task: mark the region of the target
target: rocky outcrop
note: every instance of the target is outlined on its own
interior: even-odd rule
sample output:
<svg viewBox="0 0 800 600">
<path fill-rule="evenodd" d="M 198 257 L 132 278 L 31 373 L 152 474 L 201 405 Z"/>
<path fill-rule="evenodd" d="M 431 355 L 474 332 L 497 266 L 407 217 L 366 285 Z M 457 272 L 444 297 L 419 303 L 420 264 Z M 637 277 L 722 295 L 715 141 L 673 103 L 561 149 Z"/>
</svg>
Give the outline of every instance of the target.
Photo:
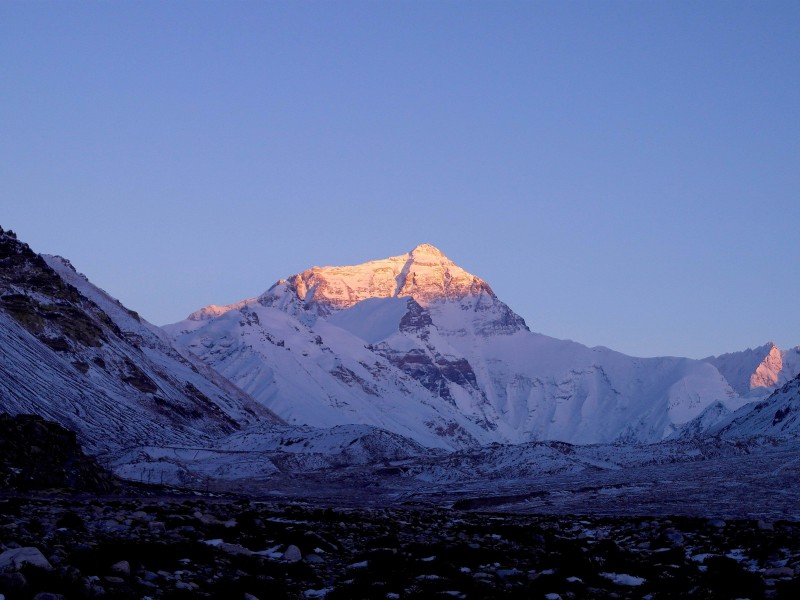
<svg viewBox="0 0 800 600">
<path fill-rule="evenodd" d="M 418 303 L 412 299 L 408 299 L 408 310 L 399 322 L 399 331 L 403 333 L 407 333 L 419 335 L 424 340 L 427 336 L 427 329 L 434 324 L 429 313 Z"/>
<path fill-rule="evenodd" d="M 55 350 L 61 352 L 90 347 L 96 348 L 108 341 L 109 335 L 122 335 L 114 324 L 95 304 L 84 297 L 72 286 L 66 283 L 45 261 L 42 257 L 32 251 L 28 245 L 18 241 L 15 235 L 3 232 L 0 228 L 0 308 L 12 317 L 30 333 Z"/>
<path fill-rule="evenodd" d="M 414 349 L 405 353 L 393 351 L 385 346 L 372 347 L 375 352 L 383 356 L 403 372 L 419 382 L 427 389 L 437 396 L 447 400 L 452 403 L 453 397 L 449 387 L 450 383 L 463 388 L 467 388 L 473 393 L 482 395 L 473 370 L 466 358 L 450 358 L 421 349 Z"/>
</svg>

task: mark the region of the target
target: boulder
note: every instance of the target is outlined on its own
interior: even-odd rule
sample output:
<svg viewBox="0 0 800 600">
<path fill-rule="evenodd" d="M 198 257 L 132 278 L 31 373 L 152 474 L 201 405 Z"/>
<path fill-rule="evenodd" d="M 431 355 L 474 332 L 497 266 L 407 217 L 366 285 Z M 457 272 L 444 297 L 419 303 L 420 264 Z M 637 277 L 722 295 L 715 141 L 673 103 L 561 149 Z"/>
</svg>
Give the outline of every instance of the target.
<svg viewBox="0 0 800 600">
<path fill-rule="evenodd" d="M 294 545 L 290 545 L 283 554 L 283 559 L 290 562 L 299 562 L 302 558 L 302 554 L 299 548 Z"/>
<path fill-rule="evenodd" d="M 0 554 L 0 571 L 8 569 L 19 570 L 23 564 L 28 564 L 48 570 L 52 570 L 52 566 L 45 556 L 36 547 L 22 547 L 8 550 Z"/>
<path fill-rule="evenodd" d="M 313 553 L 308 555 L 303 559 L 308 563 L 317 564 L 323 563 L 324 561 L 325 560 L 318 555 Z"/>
<path fill-rule="evenodd" d="M 111 566 L 111 571 L 119 575 L 126 576 L 130 576 L 131 572 L 131 568 L 128 561 L 123 560 L 118 562 Z"/>
</svg>

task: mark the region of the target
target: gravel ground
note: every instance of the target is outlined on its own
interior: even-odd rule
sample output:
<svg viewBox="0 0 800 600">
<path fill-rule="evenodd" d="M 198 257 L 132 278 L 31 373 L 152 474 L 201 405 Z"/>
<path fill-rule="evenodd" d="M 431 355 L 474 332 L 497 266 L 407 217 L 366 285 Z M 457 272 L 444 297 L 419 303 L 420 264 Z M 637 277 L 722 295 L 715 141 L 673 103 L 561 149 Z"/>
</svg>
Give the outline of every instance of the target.
<svg viewBox="0 0 800 600">
<path fill-rule="evenodd" d="M 247 498 L 198 496 L 116 497 L 37 496 L 0 497 L 0 592 L 6 599 L 101 598 L 332 598 L 788 598 L 800 598 L 800 524 L 789 521 L 772 522 L 682 517 L 619 517 L 498 514 L 429 507 L 328 507 L 317 503 L 262 501 Z M 29 563 L 15 564 L 13 557 L 29 556 Z"/>
</svg>

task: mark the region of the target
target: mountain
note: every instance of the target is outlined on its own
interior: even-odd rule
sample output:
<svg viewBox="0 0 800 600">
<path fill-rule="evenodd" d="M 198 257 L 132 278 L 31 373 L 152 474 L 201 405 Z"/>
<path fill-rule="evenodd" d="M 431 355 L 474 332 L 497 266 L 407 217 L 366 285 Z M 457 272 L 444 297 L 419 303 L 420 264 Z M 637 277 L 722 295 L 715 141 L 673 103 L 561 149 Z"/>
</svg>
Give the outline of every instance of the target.
<svg viewBox="0 0 800 600">
<path fill-rule="evenodd" d="M 92 284 L 63 257 L 38 255 L 12 233 L 0 229 L 0 422 L 0 444 L 8 455 L 0 474 L 11 485 L 64 485 L 81 488 L 94 481 L 84 475 L 92 469 L 92 459 L 83 460 L 76 442 L 120 476 L 139 481 L 202 487 L 210 480 L 256 482 L 286 473 L 289 479 L 299 472 L 328 470 L 413 457 L 429 451 L 408 438 L 367 425 L 344 424 L 327 429 L 289 425 L 191 353 L 178 348 L 167 334 Z M 44 457 L 46 440 L 54 440 L 61 450 Z"/>
<path fill-rule="evenodd" d="M 784 350 L 779 349 L 772 341 L 760 347 L 704 359 L 716 367 L 720 371 L 736 392 L 742 396 L 746 396 L 755 391 L 755 395 L 763 395 L 765 390 L 781 385 L 794 378 L 800 371 L 800 347 Z"/>
<path fill-rule="evenodd" d="M 447 486 L 458 481 L 511 480 L 572 473 L 606 473 L 629 467 L 679 463 L 723 455 L 736 462 L 740 453 L 772 445 L 764 436 L 796 439 L 800 379 L 786 380 L 796 362 L 795 352 L 770 346 L 698 361 L 673 357 L 641 359 L 532 333 L 522 319 L 500 301 L 486 282 L 462 269 L 432 246 L 422 245 L 404 255 L 351 267 L 315 268 L 278 282 L 261 296 L 224 307 L 208 306 L 166 331 L 151 325 L 79 274 L 65 258 L 37 255 L 11 232 L 0 230 L 0 407 L 6 427 L 0 438 L 8 446 L 5 479 L 29 472 L 45 485 L 84 484 L 95 463 L 81 459 L 75 440 L 126 479 L 228 490 L 283 489 L 303 495 L 313 480 L 322 494 L 379 486 L 399 498 L 429 484 Z M 67 450 L 40 461 L 41 443 L 33 439 L 58 441 Z M 52 420 L 78 434 L 76 440 L 59 428 L 24 413 Z M 578 447 L 553 440 L 614 444 Z M 665 444 L 639 446 L 666 436 L 680 437 Z M 777 379 L 783 387 L 762 387 Z M 495 484 L 480 484 L 480 495 Z"/>
<path fill-rule="evenodd" d="M 722 373 L 737 361 L 721 359 L 635 358 L 601 347 L 593 348 L 531 332 L 523 319 L 500 300 L 485 281 L 458 266 L 435 247 L 425 243 L 402 255 L 348 267 L 315 267 L 277 282 L 260 296 L 223 307 L 213 305 L 197 311 L 183 321 L 164 327 L 179 343 L 290 423 L 324 427 L 351 423 L 370 424 L 410 437 L 423 445 L 450 449 L 494 442 L 517 443 L 539 440 L 559 440 L 573 443 L 648 442 L 661 440 L 695 417 L 716 400 L 734 409 L 745 402 Z"/>
<path fill-rule="evenodd" d="M 56 422 L 79 434 L 81 442 L 94 454 L 142 444 L 198 443 L 212 440 L 264 421 L 278 423 L 280 419 L 197 359 L 179 351 L 164 332 L 140 318 L 76 272 L 64 258 L 37 255 L 11 232 L 0 231 L 0 408 L 13 415 L 31 413 Z"/>
</svg>

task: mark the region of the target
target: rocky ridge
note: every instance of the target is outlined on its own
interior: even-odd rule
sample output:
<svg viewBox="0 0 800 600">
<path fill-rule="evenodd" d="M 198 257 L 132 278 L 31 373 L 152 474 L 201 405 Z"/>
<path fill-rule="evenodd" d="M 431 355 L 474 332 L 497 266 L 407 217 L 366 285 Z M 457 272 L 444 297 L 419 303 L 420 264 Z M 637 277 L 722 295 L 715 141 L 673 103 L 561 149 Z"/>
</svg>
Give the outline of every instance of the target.
<svg viewBox="0 0 800 600">
<path fill-rule="evenodd" d="M 260 421 L 280 422 L 273 414 L 197 359 L 179 351 L 165 334 L 91 284 L 63 258 L 39 256 L 11 232 L 0 231 L 0 404 L 5 412 L 37 414 L 74 430 L 94 453 L 146 442 L 190 443 L 230 433 Z"/>
</svg>

